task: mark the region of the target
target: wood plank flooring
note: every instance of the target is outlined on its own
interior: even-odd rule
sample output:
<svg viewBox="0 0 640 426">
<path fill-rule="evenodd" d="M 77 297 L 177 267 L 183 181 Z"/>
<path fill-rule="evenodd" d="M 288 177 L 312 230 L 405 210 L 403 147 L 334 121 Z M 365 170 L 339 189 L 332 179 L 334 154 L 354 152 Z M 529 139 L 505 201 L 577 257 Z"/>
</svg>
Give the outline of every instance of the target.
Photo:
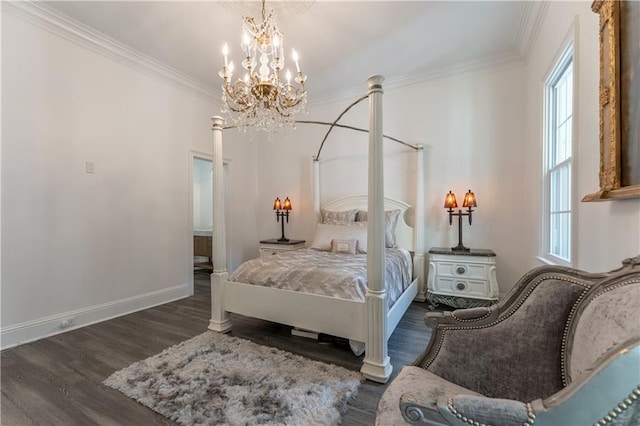
<svg viewBox="0 0 640 426">
<path fill-rule="evenodd" d="M 159 352 L 168 347 L 206 331 L 210 314 L 209 274 L 196 273 L 194 280 L 195 296 L 6 350 L 1 352 L 1 401 L 0 424 L 8 426 L 41 425 L 173 425 L 171 421 L 110 388 L 103 386 L 102 381 L 114 372 Z M 318 341 L 291 336 L 290 327 L 232 314 L 233 328 L 231 335 L 248 339 L 260 344 L 276 347 L 313 359 L 336 364 L 355 371 L 359 370 L 363 357 L 355 357 L 345 340 L 327 337 Z M 430 333 L 423 321 L 426 304 L 414 302 L 396 329 L 389 342 L 389 353 L 395 376 L 403 365 L 410 364 L 427 345 Z M 343 419 L 343 425 L 373 425 L 377 403 L 386 385 L 366 381 L 349 407 Z"/>
</svg>

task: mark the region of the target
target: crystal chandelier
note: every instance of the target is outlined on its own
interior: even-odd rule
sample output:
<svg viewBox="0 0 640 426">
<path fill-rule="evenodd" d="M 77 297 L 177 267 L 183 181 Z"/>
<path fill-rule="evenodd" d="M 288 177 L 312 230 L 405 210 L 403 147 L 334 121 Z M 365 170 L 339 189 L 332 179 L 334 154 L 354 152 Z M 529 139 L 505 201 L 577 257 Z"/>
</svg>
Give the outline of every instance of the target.
<svg viewBox="0 0 640 426">
<path fill-rule="evenodd" d="M 232 62 L 228 60 L 229 49 L 226 43 L 223 48 L 224 65 L 219 74 L 224 81 L 222 88 L 222 113 L 229 113 L 234 124 L 244 129 L 251 127 L 266 131 L 271 134 L 283 128 L 291 128 L 294 124 L 294 114 L 306 111 L 306 95 L 305 82 L 307 77 L 300 71 L 297 53 L 292 49 L 292 58 L 295 64 L 297 74 L 293 82 L 291 72 L 287 69 L 285 73 L 285 80 L 281 80 L 280 73 L 284 67 L 284 57 L 283 36 L 272 17 L 273 11 L 266 15 L 265 10 L 265 0 L 262 0 L 262 23 L 258 25 L 252 17 L 243 17 L 243 30 L 241 46 L 245 56 L 242 66 L 246 72 L 243 78 L 232 81 L 234 67 Z"/>
</svg>

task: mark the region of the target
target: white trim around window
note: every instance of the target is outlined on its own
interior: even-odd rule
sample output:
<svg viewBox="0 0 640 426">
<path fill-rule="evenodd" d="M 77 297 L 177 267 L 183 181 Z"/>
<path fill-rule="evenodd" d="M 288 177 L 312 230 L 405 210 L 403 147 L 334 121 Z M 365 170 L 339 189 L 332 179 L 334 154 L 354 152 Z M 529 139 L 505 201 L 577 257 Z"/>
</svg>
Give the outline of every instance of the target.
<svg viewBox="0 0 640 426">
<path fill-rule="evenodd" d="M 572 266 L 577 258 L 577 168 L 576 161 L 577 147 L 578 77 L 577 44 L 578 24 L 577 17 L 553 61 L 544 79 L 543 112 L 543 138 L 542 174 L 543 178 L 542 229 L 539 259 L 545 263 Z"/>
</svg>

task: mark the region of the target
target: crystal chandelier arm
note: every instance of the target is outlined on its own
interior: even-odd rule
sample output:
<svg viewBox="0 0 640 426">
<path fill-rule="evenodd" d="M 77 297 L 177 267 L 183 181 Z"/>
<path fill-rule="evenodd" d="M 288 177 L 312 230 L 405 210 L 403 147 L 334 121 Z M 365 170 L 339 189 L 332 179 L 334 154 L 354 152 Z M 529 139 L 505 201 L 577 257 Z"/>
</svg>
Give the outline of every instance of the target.
<svg viewBox="0 0 640 426">
<path fill-rule="evenodd" d="M 237 112 L 245 112 L 251 110 L 253 107 L 247 84 L 242 80 L 238 80 L 233 84 L 225 81 L 224 88 L 226 96 L 227 105 L 230 110 Z"/>
</svg>

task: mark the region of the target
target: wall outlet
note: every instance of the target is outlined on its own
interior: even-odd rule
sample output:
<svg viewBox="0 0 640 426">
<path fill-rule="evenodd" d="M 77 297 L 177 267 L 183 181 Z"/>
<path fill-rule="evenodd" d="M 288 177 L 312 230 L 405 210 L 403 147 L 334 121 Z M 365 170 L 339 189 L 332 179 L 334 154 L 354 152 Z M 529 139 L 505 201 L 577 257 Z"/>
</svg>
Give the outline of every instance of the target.
<svg viewBox="0 0 640 426">
<path fill-rule="evenodd" d="M 60 325 L 61 329 L 64 329 L 69 327 L 75 324 L 75 317 L 70 317 L 72 318 L 68 318 L 61 321 Z"/>
<path fill-rule="evenodd" d="M 95 172 L 95 163 L 92 161 L 86 161 L 85 165 L 86 173 L 90 174 L 94 174 Z"/>
</svg>

